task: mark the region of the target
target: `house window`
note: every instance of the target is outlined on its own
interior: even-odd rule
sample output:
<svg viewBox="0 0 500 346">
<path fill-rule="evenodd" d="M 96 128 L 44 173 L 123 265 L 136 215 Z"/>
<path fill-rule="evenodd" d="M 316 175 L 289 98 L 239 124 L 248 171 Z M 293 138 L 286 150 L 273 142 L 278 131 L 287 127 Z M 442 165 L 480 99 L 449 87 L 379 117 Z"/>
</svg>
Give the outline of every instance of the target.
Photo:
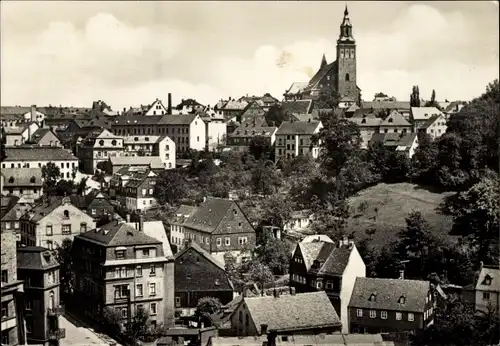
<svg viewBox="0 0 500 346">
<path fill-rule="evenodd" d="M 116 258 L 119 259 L 124 259 L 125 257 L 125 250 L 117 250 L 116 253 Z"/>
<path fill-rule="evenodd" d="M 119 285 L 115 286 L 115 299 L 124 298 L 126 298 L 127 297 L 129 292 L 128 285 Z"/>
<path fill-rule="evenodd" d="M 333 287 L 333 282 L 330 280 L 329 279 L 326 283 L 326 289 L 332 289 Z"/>
<path fill-rule="evenodd" d="M 96 215 L 96 209 L 91 209 L 91 215 Z"/>
<path fill-rule="evenodd" d="M 396 320 L 402 320 L 402 313 L 400 312 L 396 312 Z"/>
<path fill-rule="evenodd" d="M 216 243 L 217 247 L 220 247 L 222 244 L 222 239 L 221 238 L 217 238 Z"/>
<path fill-rule="evenodd" d="M 404 296 L 401 296 L 399 299 L 398 303 L 404 305 L 406 300 Z"/>
<path fill-rule="evenodd" d="M 371 294 L 370 299 L 369 297 L 369 301 L 374 301 L 372 302 L 376 301 L 376 295 L 375 294 Z"/>
<path fill-rule="evenodd" d="M 150 267 L 150 274 L 148 275 L 152 276 L 155 276 L 156 274 L 156 268 L 154 264 L 153 263 Z"/>
<path fill-rule="evenodd" d="M 356 311 L 357 315 L 357 317 L 363 317 L 363 310 L 361 309 L 357 309 L 357 313 Z"/>
<path fill-rule="evenodd" d="M 151 296 L 155 296 L 156 294 L 156 283 L 150 283 L 149 286 L 149 295 Z"/>
<path fill-rule="evenodd" d="M 414 321 L 414 314 L 412 313 L 408 313 L 408 321 Z"/>
<path fill-rule="evenodd" d="M 143 252 L 143 257 L 149 257 L 150 255 L 150 253 L 149 249 L 144 249 Z"/>
<path fill-rule="evenodd" d="M 231 238 L 227 237 L 225 239 L 225 244 L 226 246 L 230 246 L 230 239 Z"/>
<path fill-rule="evenodd" d="M 319 281 L 317 283 L 317 288 L 320 289 L 322 288 L 322 283 L 323 282 Z"/>
<path fill-rule="evenodd" d="M 80 226 L 80 233 L 83 233 L 87 231 L 87 224 L 85 223 L 81 223 Z"/>
<path fill-rule="evenodd" d="M 151 303 L 150 306 L 150 314 L 152 315 L 156 315 L 157 313 L 157 303 Z"/>
<path fill-rule="evenodd" d="M 374 310 L 370 310 L 370 318 L 376 318 L 376 311 Z"/>
<path fill-rule="evenodd" d="M 490 299 L 490 293 L 488 292 L 483 292 L 483 300 L 489 301 Z"/>
<path fill-rule="evenodd" d="M 8 271 L 6 270 L 2 270 L 1 273 L 1 282 L 4 283 L 8 283 Z"/>
<path fill-rule="evenodd" d="M 387 311 L 381 311 L 381 319 L 387 319 Z"/>
<path fill-rule="evenodd" d="M 64 210 L 63 215 L 64 213 L 64 218 L 69 218 L 69 211 L 68 210 Z"/>
<path fill-rule="evenodd" d="M 121 314 L 122 318 L 127 318 L 128 316 L 128 312 L 127 308 L 121 308 Z"/>
<path fill-rule="evenodd" d="M 176 296 L 178 297 L 175 297 L 175 304 L 176 308 L 180 308 L 181 306 L 181 301 L 180 297 Z"/>
<path fill-rule="evenodd" d="M 53 230 L 52 225 L 47 225 L 46 228 L 46 235 L 48 236 L 52 236 L 53 234 Z"/>
<path fill-rule="evenodd" d="M 62 225 L 62 234 L 65 235 L 71 235 L 71 225 Z"/>
<path fill-rule="evenodd" d="M 141 277 L 142 275 L 142 265 L 141 267 L 140 265 L 136 267 L 136 276 Z"/>
<path fill-rule="evenodd" d="M 136 284 L 136 296 L 138 297 L 142 297 L 143 295 L 143 284 Z"/>
</svg>

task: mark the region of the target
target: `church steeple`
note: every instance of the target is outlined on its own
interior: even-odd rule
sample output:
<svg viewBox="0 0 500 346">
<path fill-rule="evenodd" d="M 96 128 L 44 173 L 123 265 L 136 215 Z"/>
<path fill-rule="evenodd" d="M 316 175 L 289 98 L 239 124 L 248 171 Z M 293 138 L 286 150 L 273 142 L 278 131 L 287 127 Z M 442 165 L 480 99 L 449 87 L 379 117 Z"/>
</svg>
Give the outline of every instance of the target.
<svg viewBox="0 0 500 346">
<path fill-rule="evenodd" d="M 326 59 L 325 54 L 323 54 L 321 63 L 320 68 L 322 68 L 327 65 L 327 63 Z"/>
<path fill-rule="evenodd" d="M 340 27 L 340 32 L 339 41 L 350 41 L 354 42 L 354 38 L 352 36 L 352 25 L 350 21 L 348 9 L 346 3 L 345 8 L 343 20 Z"/>
</svg>

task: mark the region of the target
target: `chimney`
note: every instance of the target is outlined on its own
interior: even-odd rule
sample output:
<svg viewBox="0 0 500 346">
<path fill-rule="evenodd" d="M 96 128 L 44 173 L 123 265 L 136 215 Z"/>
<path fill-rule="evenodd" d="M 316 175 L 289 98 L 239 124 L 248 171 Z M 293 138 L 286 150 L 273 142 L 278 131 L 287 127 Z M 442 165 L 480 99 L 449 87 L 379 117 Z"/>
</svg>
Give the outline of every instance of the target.
<svg viewBox="0 0 500 346">
<path fill-rule="evenodd" d="M 275 288 L 274 287 L 273 294 L 274 298 L 279 298 L 279 290 L 278 290 Z"/>
<path fill-rule="evenodd" d="M 130 223 L 130 214 L 126 214 L 126 222 L 129 223 Z"/>
<path fill-rule="evenodd" d="M 399 279 L 404 280 L 404 270 L 399 270 Z"/>
<path fill-rule="evenodd" d="M 308 123 L 311 123 L 311 118 L 308 118 Z"/>
<path fill-rule="evenodd" d="M 142 232 L 144 231 L 144 216 L 141 214 L 139 217 L 139 231 Z"/>
<path fill-rule="evenodd" d="M 349 241 L 348 236 L 344 235 L 343 238 L 343 245 L 347 246 L 348 244 L 349 246 Z"/>
<path fill-rule="evenodd" d="M 296 290 L 295 287 L 290 287 L 290 295 L 295 295 L 296 294 Z"/>
<path fill-rule="evenodd" d="M 31 121 L 36 121 L 37 112 L 36 109 L 36 105 L 32 105 L 31 108 L 31 117 L 30 115 Z"/>
<path fill-rule="evenodd" d="M 266 335 L 267 333 L 268 325 L 266 324 L 261 324 L 261 335 Z"/>
<path fill-rule="evenodd" d="M 116 221 L 116 225 L 120 225 L 118 224 L 120 223 L 118 218 L 114 221 Z"/>
<path fill-rule="evenodd" d="M 172 114 L 172 97 L 171 93 L 168 93 L 167 108 L 167 114 Z"/>
</svg>

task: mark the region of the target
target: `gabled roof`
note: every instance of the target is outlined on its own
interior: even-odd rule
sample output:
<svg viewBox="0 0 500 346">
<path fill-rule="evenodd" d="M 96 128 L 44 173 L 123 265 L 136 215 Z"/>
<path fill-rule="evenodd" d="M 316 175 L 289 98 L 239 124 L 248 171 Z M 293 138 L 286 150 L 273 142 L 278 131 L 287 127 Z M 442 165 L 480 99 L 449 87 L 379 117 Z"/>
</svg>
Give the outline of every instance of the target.
<svg viewBox="0 0 500 346">
<path fill-rule="evenodd" d="M 151 135 L 130 135 L 123 137 L 124 141 L 124 144 L 153 144 L 158 142 L 162 139 L 166 137 L 167 136 Z"/>
<path fill-rule="evenodd" d="M 2 168 L 0 172 L 5 178 L 4 185 L 5 187 L 16 186 L 30 186 L 37 187 L 42 186 L 42 172 L 41 168 Z"/>
<path fill-rule="evenodd" d="M 277 336 L 275 346 L 362 346 L 393 346 L 394 342 L 384 341 L 381 334 L 320 334 L 316 335 L 297 335 Z M 210 346 L 259 346 L 266 345 L 268 341 L 267 335 L 261 336 L 231 337 L 218 336 L 220 337 L 210 337 Z"/>
<path fill-rule="evenodd" d="M 55 147 L 26 146 L 21 148 L 5 148 L 6 156 L 4 162 L 15 161 L 68 161 L 72 160 L 77 161 L 78 159 L 68 150 L 63 148 Z"/>
<path fill-rule="evenodd" d="M 437 120 L 441 118 L 442 118 L 444 121 L 445 117 L 443 114 L 437 115 L 439 114 L 435 114 L 430 117 L 421 128 L 427 129 L 428 128 L 434 124 Z"/>
<path fill-rule="evenodd" d="M 383 142 L 383 146 L 394 147 L 410 147 L 414 142 L 417 138 L 417 133 L 374 133 L 371 139 L 370 138 L 370 143 L 378 142 L 379 141 Z"/>
<path fill-rule="evenodd" d="M 193 107 L 203 107 L 205 106 L 201 104 L 195 100 L 190 98 L 186 99 L 182 99 L 180 104 L 179 104 L 175 107 L 177 110 L 181 110 L 184 106 Z"/>
<path fill-rule="evenodd" d="M 354 286 L 349 305 L 349 307 L 358 308 L 375 309 L 396 311 L 425 312 L 426 299 L 431 288 L 429 281 L 417 280 L 388 279 L 372 278 L 367 278 L 357 277 Z M 405 303 L 399 304 L 400 297 L 404 297 Z M 373 302 L 369 300 L 373 293 L 375 298 Z"/>
<path fill-rule="evenodd" d="M 152 170 L 147 170 L 143 172 L 135 172 L 130 175 L 130 178 L 126 184 L 125 187 L 130 188 L 136 188 L 140 187 L 143 182 L 149 177 L 153 177 L 153 178 L 157 176 Z"/>
<path fill-rule="evenodd" d="M 362 103 L 362 107 L 360 108 L 373 108 L 374 110 L 383 109 L 390 109 L 409 110 L 410 108 L 410 102 L 408 101 L 363 101 Z"/>
<path fill-rule="evenodd" d="M 37 144 L 44 138 L 44 136 L 48 134 L 48 133 L 52 133 L 56 138 L 58 138 L 57 136 L 51 129 L 47 128 L 40 128 L 36 130 L 32 135 L 31 141 Z"/>
<path fill-rule="evenodd" d="M 484 265 L 481 269 L 476 286 L 476 290 L 485 291 L 496 292 L 500 292 L 500 268 L 497 266 L 488 266 Z"/>
<path fill-rule="evenodd" d="M 319 292 L 303 293 L 292 295 L 283 295 L 277 298 L 273 296 L 257 297 L 245 297 L 240 304 L 246 304 L 250 317 L 253 321 L 255 326 L 259 329 L 262 324 L 266 324 L 269 330 L 273 330 L 279 332 L 294 331 L 298 331 L 307 329 L 331 327 L 339 327 L 341 324 L 340 320 L 327 295 L 323 290 Z"/>
<path fill-rule="evenodd" d="M 46 201 L 39 204 L 30 209 L 28 213 L 24 214 L 21 219 L 30 221 L 35 223 L 39 221 L 51 213 L 57 208 L 65 203 L 67 203 L 75 207 L 71 202 L 70 198 L 66 197 L 61 197 L 51 197 Z"/>
<path fill-rule="evenodd" d="M 361 127 L 377 127 L 382 123 L 382 119 L 376 117 L 372 114 L 367 114 L 366 116 L 358 117 L 353 117 L 347 119 Z"/>
<path fill-rule="evenodd" d="M 159 122 L 158 121 L 158 125 L 188 125 L 192 123 L 195 119 L 196 117 L 200 117 L 196 114 L 176 115 L 167 114 L 167 115 L 162 116 Z"/>
<path fill-rule="evenodd" d="M 138 124 L 143 125 L 155 125 L 159 123 L 163 116 L 154 116 L 132 115 L 122 115 L 114 117 L 110 122 L 112 126 L 122 126 L 124 125 L 133 126 Z"/>
<path fill-rule="evenodd" d="M 329 236 L 325 235 L 309 235 L 302 239 L 301 243 L 312 243 L 319 242 L 334 243 L 334 242 Z"/>
<path fill-rule="evenodd" d="M 380 126 L 411 126 L 411 125 L 400 113 L 395 110 L 392 110 L 390 114 L 380 123 Z"/>
<path fill-rule="evenodd" d="M 196 210 L 184 223 L 184 226 L 204 232 L 211 233 L 216 230 L 217 227 L 232 207 L 238 208 L 239 211 L 242 212 L 234 200 L 211 197 L 207 197 L 206 199 Z"/>
<path fill-rule="evenodd" d="M 305 90 L 311 90 L 309 89 L 317 88 L 317 86 L 323 79 L 333 68 L 334 72 L 337 68 L 337 61 L 335 61 L 331 63 L 320 68 L 317 73 L 313 76 Z"/>
<path fill-rule="evenodd" d="M 186 247 L 175 255 L 175 259 L 179 258 L 189 250 L 193 250 L 197 252 L 204 257 L 210 262 L 220 269 L 225 272 L 225 270 L 224 266 L 220 263 L 208 252 L 195 242 L 194 241 L 190 243 L 190 245 Z"/>
<path fill-rule="evenodd" d="M 300 93 L 304 89 L 308 86 L 309 83 L 307 82 L 294 82 L 290 87 L 287 91 L 286 89 L 285 95 L 292 95 Z"/>
<path fill-rule="evenodd" d="M 164 256 L 169 257 L 173 256 L 173 255 L 168 237 L 162 221 L 143 221 L 143 231 L 146 235 L 158 240 L 162 243 L 163 247 Z M 137 223 L 131 223 L 126 224 L 137 229 Z"/>
<path fill-rule="evenodd" d="M 137 230 L 133 227 L 125 223 L 118 223 L 117 221 L 113 221 L 100 228 L 76 235 L 75 238 L 79 238 L 92 241 L 108 247 L 124 246 L 131 245 L 148 245 L 161 244 L 161 241 L 147 235 L 143 232 Z"/>
<path fill-rule="evenodd" d="M 440 110 L 435 107 L 411 107 L 411 113 L 413 117 L 414 120 L 426 120 L 430 119 L 433 115 L 441 115 L 442 113 Z"/>
<path fill-rule="evenodd" d="M 308 134 L 313 135 L 320 126 L 321 122 L 316 121 L 306 122 L 301 122 L 297 121 L 295 122 L 282 122 L 276 134 L 279 135 L 285 135 L 289 134 L 293 135 Z"/>
<path fill-rule="evenodd" d="M 251 127 L 241 126 L 237 128 L 228 136 L 231 137 L 247 137 L 262 136 L 267 137 L 271 136 L 276 132 L 277 128 L 275 127 Z"/>
<path fill-rule="evenodd" d="M 69 197 L 73 205 L 80 209 L 86 209 L 94 200 L 98 199 L 102 201 L 107 204 L 112 205 L 109 201 L 108 198 L 109 198 L 106 193 L 104 193 L 97 189 L 92 189 L 90 192 L 83 196 L 79 195 L 70 195 Z"/>
<path fill-rule="evenodd" d="M 29 247 L 23 247 L 17 248 L 17 268 L 23 270 L 46 270 L 55 268 L 59 267 L 59 264 L 53 253 L 49 249 L 41 247 L 35 246 L 31 246 Z"/>
<path fill-rule="evenodd" d="M 313 114 L 303 113 L 293 113 L 290 117 L 296 121 L 305 122 L 312 121 L 316 119 L 313 110 Z"/>
<path fill-rule="evenodd" d="M 110 161 L 113 166 L 146 166 L 152 169 L 156 169 L 165 168 L 164 164 L 159 156 L 122 156 L 124 157 L 118 156 L 113 156 L 115 157 L 110 157 Z"/>
<path fill-rule="evenodd" d="M 232 99 L 234 100 L 230 100 L 221 108 L 224 110 L 244 110 L 247 106 L 248 104 L 249 103 L 243 100 L 240 101 L 236 100 Z"/>
<path fill-rule="evenodd" d="M 351 251 L 349 247 L 345 246 L 339 247 L 333 242 L 314 241 L 312 242 L 302 242 L 298 244 L 305 265 L 307 270 L 319 274 L 342 275 L 348 262 Z M 314 267 L 313 265 L 316 260 L 320 266 Z"/>
<path fill-rule="evenodd" d="M 282 102 L 281 106 L 283 111 L 285 114 L 290 113 L 290 114 L 295 113 L 309 113 L 311 112 L 312 104 L 312 100 L 296 100 L 294 101 L 286 101 Z"/>
</svg>

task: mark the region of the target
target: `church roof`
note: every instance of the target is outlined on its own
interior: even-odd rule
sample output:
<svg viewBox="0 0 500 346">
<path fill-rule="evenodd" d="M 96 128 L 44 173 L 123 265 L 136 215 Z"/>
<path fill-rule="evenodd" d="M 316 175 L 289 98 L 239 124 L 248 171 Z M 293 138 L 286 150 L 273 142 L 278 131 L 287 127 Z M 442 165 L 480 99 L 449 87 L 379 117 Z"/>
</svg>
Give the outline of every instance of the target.
<svg viewBox="0 0 500 346">
<path fill-rule="evenodd" d="M 306 87 L 307 87 L 309 83 L 307 82 L 294 82 L 290 87 L 285 93 L 286 94 L 290 94 L 290 95 L 299 93 L 300 92 Z"/>
<path fill-rule="evenodd" d="M 328 73 L 331 69 L 336 69 L 337 65 L 337 61 L 335 61 L 331 63 L 324 66 L 319 69 L 317 73 L 313 76 L 305 90 L 309 90 L 317 86 L 317 85 Z"/>
</svg>

